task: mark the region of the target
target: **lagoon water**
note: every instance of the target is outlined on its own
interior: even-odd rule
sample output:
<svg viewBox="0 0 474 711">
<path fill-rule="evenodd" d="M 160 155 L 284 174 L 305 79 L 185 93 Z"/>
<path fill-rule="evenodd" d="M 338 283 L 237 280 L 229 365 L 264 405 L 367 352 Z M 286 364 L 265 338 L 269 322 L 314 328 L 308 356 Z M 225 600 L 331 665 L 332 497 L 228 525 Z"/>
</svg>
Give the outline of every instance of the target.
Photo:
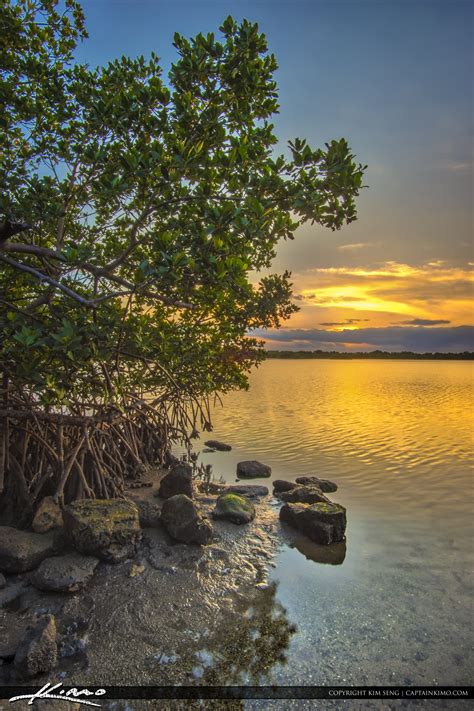
<svg viewBox="0 0 474 711">
<path fill-rule="evenodd" d="M 237 461 L 254 458 L 272 466 L 272 478 L 292 479 L 309 473 L 336 481 L 340 489 L 329 497 L 348 508 L 347 546 L 321 548 L 289 532 L 277 555 L 271 576 L 290 623 L 297 627 L 286 654 L 288 660 L 269 669 L 267 683 L 298 685 L 351 684 L 451 685 L 472 683 L 472 569 L 474 546 L 472 466 L 474 369 L 471 362 L 439 361 L 401 361 L 269 360 L 251 375 L 249 391 L 227 394 L 223 408 L 215 408 L 213 437 L 233 444 L 233 452 L 202 454 L 200 460 L 212 464 L 215 475 L 233 483 Z"/>
</svg>

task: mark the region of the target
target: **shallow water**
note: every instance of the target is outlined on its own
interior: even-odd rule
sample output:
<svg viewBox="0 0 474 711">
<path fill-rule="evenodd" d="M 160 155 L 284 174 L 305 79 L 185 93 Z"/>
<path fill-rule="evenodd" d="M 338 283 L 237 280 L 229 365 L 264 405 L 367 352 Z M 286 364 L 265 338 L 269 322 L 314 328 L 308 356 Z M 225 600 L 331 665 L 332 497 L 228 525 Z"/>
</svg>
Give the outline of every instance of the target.
<svg viewBox="0 0 474 711">
<path fill-rule="evenodd" d="M 472 441 L 473 363 L 467 362 L 271 360 L 252 374 L 250 391 L 226 395 L 223 408 L 215 408 L 213 437 L 231 443 L 233 452 L 202 454 L 200 460 L 212 464 L 215 475 L 234 482 L 236 462 L 254 458 L 272 466 L 272 478 L 292 479 L 307 473 L 335 480 L 340 489 L 329 497 L 348 508 L 347 547 L 324 549 L 286 532 L 286 542 L 280 549 L 272 576 L 277 585 L 276 598 L 286 609 L 289 622 L 298 626 L 287 652 L 288 663 L 273 671 L 273 684 L 396 684 L 411 685 L 472 683 L 472 586 L 473 532 Z"/>
</svg>

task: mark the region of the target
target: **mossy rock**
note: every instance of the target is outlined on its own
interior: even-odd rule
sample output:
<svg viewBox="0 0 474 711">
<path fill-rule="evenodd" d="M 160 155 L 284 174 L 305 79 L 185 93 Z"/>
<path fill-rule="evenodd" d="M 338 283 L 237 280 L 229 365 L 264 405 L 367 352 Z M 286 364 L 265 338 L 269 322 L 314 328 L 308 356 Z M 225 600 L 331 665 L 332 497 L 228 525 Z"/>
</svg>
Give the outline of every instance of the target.
<svg viewBox="0 0 474 711">
<path fill-rule="evenodd" d="M 280 519 L 303 533 L 316 543 L 324 545 L 344 541 L 346 525 L 346 509 L 337 503 L 327 502 L 319 502 L 311 505 L 300 503 L 287 503 L 280 509 Z"/>
<path fill-rule="evenodd" d="M 63 514 L 66 534 L 75 548 L 82 553 L 95 556 L 110 562 L 118 562 L 135 555 L 136 547 L 141 535 L 138 507 L 132 501 L 117 499 L 78 500 L 65 508 Z"/>
<path fill-rule="evenodd" d="M 236 524 L 241 524 L 248 523 L 255 518 L 255 507 L 248 499 L 233 493 L 226 493 L 218 497 L 212 516 L 217 519 L 224 519 Z"/>
</svg>

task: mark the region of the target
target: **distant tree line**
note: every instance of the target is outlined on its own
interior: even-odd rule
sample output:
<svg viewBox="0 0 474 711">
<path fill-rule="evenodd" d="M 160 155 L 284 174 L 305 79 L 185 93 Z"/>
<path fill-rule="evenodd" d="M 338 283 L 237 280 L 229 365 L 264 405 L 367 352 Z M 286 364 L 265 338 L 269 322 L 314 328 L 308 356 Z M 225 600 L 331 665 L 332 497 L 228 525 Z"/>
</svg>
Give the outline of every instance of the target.
<svg viewBox="0 0 474 711">
<path fill-rule="evenodd" d="M 298 350 L 300 351 L 266 351 L 266 357 L 276 359 L 337 359 L 341 360 L 358 359 L 377 359 L 400 360 L 408 359 L 421 360 L 474 360 L 474 352 L 467 351 L 456 353 L 447 353 L 435 352 L 417 353 L 409 351 L 395 352 L 376 350 L 368 352 L 349 352 L 327 351 L 320 350 L 308 351 Z"/>
</svg>

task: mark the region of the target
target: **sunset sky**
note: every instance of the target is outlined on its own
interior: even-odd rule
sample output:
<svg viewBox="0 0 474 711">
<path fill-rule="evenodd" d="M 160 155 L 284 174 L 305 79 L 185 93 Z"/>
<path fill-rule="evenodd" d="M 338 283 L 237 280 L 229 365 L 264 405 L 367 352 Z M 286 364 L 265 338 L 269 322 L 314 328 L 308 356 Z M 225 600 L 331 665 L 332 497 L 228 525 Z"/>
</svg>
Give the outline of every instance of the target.
<svg viewBox="0 0 474 711">
<path fill-rule="evenodd" d="M 277 135 L 283 140 L 276 150 L 285 151 L 286 140 L 304 136 L 315 147 L 333 138 L 346 137 L 359 161 L 369 165 L 364 182 L 370 187 L 359 197 L 359 221 L 335 233 L 309 224 L 299 230 L 296 241 L 282 244 L 272 271 L 292 270 L 295 295 L 301 309 L 279 332 L 259 332 L 271 349 L 302 349 L 452 351 L 473 350 L 473 208 L 473 2 L 461 0 L 268 0 L 239 1 L 83 0 L 90 38 L 81 46 L 78 59 L 100 65 L 117 56 L 158 53 L 166 70 L 176 57 L 171 38 L 176 30 L 187 36 L 216 30 L 227 14 L 258 22 L 280 64 L 276 77 L 280 92 L 280 112 L 275 121 Z"/>
</svg>

